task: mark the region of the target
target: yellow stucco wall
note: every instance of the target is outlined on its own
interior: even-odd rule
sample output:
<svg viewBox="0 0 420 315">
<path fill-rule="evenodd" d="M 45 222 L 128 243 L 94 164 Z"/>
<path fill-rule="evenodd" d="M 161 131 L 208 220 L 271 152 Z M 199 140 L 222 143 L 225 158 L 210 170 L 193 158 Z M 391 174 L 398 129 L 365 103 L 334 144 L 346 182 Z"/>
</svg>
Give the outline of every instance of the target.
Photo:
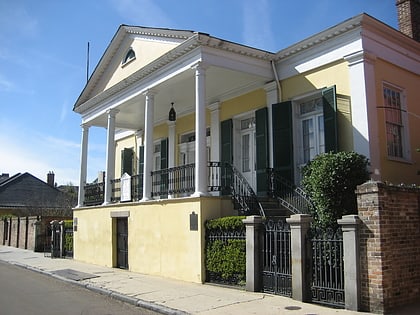
<svg viewBox="0 0 420 315">
<path fill-rule="evenodd" d="M 108 80 L 100 82 L 95 89 L 94 93 L 97 94 L 106 89 L 114 85 L 143 67 L 164 54 L 178 45 L 176 42 L 162 41 L 130 38 L 124 45 L 123 44 L 117 52 L 112 62 L 108 67 L 107 74 L 102 77 Z M 130 47 L 132 47 L 136 54 L 136 58 L 124 65 L 121 63 Z"/>
<path fill-rule="evenodd" d="M 132 148 L 134 151 L 136 155 L 134 163 L 134 172 L 136 175 L 138 161 L 137 156 L 138 158 L 138 148 L 139 144 L 136 143 L 136 137 L 133 135 L 116 141 L 115 158 L 115 178 L 119 178 L 122 176 L 121 171 L 121 151 L 125 148 Z"/>
<path fill-rule="evenodd" d="M 259 89 L 246 94 L 245 94 L 229 100 L 222 102 L 220 108 L 220 120 L 222 121 L 233 117 L 240 114 L 266 106 L 266 93 L 264 89 Z"/>
<path fill-rule="evenodd" d="M 344 61 L 339 61 L 289 78 L 282 81 L 282 101 L 292 100 L 297 97 L 313 92 L 320 89 L 336 85 L 337 101 L 338 142 L 339 149 L 345 151 L 349 151 L 353 150 L 353 132 L 351 118 L 351 113 L 350 86 L 349 78 L 348 63 Z"/>
<path fill-rule="evenodd" d="M 319 89 L 335 85 L 337 90 L 337 94 L 350 95 L 350 87 L 349 78 L 348 63 L 344 61 L 330 64 L 324 66 L 292 77 L 281 82 L 282 86 L 282 100 L 289 100 L 297 96 Z"/>
<path fill-rule="evenodd" d="M 77 218 L 77 230 L 74 234 L 74 259 L 90 263 L 112 267 L 116 266 L 115 225 L 115 219 L 111 218 L 111 213 L 129 211 L 128 224 L 128 262 L 130 271 L 167 277 L 187 281 L 201 283 L 205 281 L 204 255 L 205 237 L 204 224 L 206 220 L 236 214 L 232 209 L 232 203 L 229 198 L 209 197 L 185 198 L 166 200 L 158 200 L 141 203 L 126 203 L 103 207 L 95 207 L 74 209 L 74 218 Z M 198 231 L 190 231 L 190 216 L 193 212 L 198 215 Z"/>
<path fill-rule="evenodd" d="M 417 171 L 420 170 L 420 153 L 416 153 L 416 149 L 420 147 L 420 108 L 419 104 L 420 96 L 420 89 L 418 85 L 418 76 L 414 74 L 378 58 L 375 63 L 376 92 L 377 104 L 369 104 L 369 106 L 383 106 L 383 83 L 394 85 L 402 89 L 405 96 L 405 101 L 407 108 L 408 125 L 409 129 L 410 137 L 409 147 L 411 152 L 411 156 L 409 160 L 401 160 L 389 159 L 387 155 L 385 115 L 384 109 L 377 108 L 378 124 L 375 137 L 379 139 L 380 152 L 381 176 L 381 180 L 396 183 L 417 184 L 420 185 L 420 176 L 417 175 Z"/>
</svg>

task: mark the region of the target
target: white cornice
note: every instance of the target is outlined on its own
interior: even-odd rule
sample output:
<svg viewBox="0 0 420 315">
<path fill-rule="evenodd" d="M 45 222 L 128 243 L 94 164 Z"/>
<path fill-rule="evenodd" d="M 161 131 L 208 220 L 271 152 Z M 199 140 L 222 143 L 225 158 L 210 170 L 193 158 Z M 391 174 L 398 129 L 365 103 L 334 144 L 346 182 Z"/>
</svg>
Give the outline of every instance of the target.
<svg viewBox="0 0 420 315">
<path fill-rule="evenodd" d="M 325 42 L 337 37 L 350 31 L 360 26 L 362 19 L 364 15 L 362 14 L 350 19 L 343 22 L 337 25 L 319 33 L 310 37 L 276 53 L 275 61 L 280 61 L 285 59 L 309 49 L 322 44 Z"/>
<path fill-rule="evenodd" d="M 180 59 L 199 47 L 209 47 L 236 54 L 248 58 L 265 62 L 267 62 L 275 56 L 268 52 L 233 43 L 220 40 L 201 33 L 195 33 L 194 35 L 176 47 L 123 80 L 97 95 L 83 102 L 80 98 L 73 111 L 80 113 L 84 112 L 88 109 L 122 91 L 135 83 L 140 81 L 164 68 L 168 66 L 176 60 L 178 63 Z M 256 68 L 259 62 L 256 62 Z"/>
</svg>

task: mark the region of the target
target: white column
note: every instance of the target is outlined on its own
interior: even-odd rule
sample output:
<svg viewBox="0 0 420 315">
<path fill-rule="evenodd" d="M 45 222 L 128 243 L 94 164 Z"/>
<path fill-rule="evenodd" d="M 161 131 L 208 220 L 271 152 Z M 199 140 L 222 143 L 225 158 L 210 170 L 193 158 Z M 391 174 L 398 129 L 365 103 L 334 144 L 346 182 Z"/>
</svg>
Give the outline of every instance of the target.
<svg viewBox="0 0 420 315">
<path fill-rule="evenodd" d="M 195 71 L 195 96 L 196 101 L 195 108 L 196 113 L 195 118 L 196 122 L 195 131 L 196 135 L 195 144 L 195 191 L 193 196 L 196 197 L 208 195 L 207 172 L 207 160 L 206 137 L 206 127 L 205 86 L 205 68 L 201 61 L 194 67 Z"/>
<path fill-rule="evenodd" d="M 175 166 L 175 152 L 176 134 L 175 130 L 176 126 L 176 122 L 174 121 L 169 121 L 167 122 L 168 128 L 168 168 L 171 168 Z"/>
<path fill-rule="evenodd" d="M 145 119 L 144 142 L 144 164 L 143 187 L 143 196 L 142 201 L 146 201 L 151 199 L 152 185 L 152 179 L 151 174 L 153 166 L 153 132 L 154 110 L 154 98 L 156 93 L 152 90 L 148 90 L 145 94 L 146 98 L 145 103 Z"/>
<path fill-rule="evenodd" d="M 85 196 L 84 195 L 84 186 L 86 185 L 87 177 L 87 164 L 88 144 L 89 128 L 86 124 L 82 124 L 82 130 L 81 149 L 80 176 L 79 180 L 78 203 L 77 207 L 83 207 L 84 203 Z"/>
<path fill-rule="evenodd" d="M 381 179 L 380 171 L 379 144 L 379 138 L 377 134 L 378 126 L 376 108 L 377 103 L 376 94 L 374 64 L 376 57 L 373 55 L 363 51 L 360 51 L 344 57 L 349 63 L 350 89 L 352 105 L 353 143 L 354 151 L 369 158 L 373 179 L 377 180 Z"/>
<path fill-rule="evenodd" d="M 208 106 L 211 115 L 210 130 L 210 162 L 220 162 L 220 154 L 221 150 L 220 145 L 220 102 L 215 102 Z M 210 185 L 221 185 L 221 168 L 213 167 L 208 168 L 208 173 Z M 209 192 L 212 196 L 220 196 L 220 191 Z"/>
<path fill-rule="evenodd" d="M 211 114 L 210 137 L 210 158 L 212 162 L 216 162 L 220 161 L 220 104 L 219 102 L 215 102 L 208 106 L 209 109 Z"/>
<path fill-rule="evenodd" d="M 269 153 L 268 151 L 269 159 L 269 168 L 273 168 L 274 165 L 273 160 L 273 130 L 272 121 L 273 123 L 272 114 L 272 105 L 278 103 L 279 98 L 278 95 L 278 90 L 277 83 L 274 81 L 265 85 L 264 90 L 265 88 L 266 94 L 266 99 L 268 111 L 268 118 L 267 116 L 268 122 L 268 141 Z"/>
<path fill-rule="evenodd" d="M 106 168 L 104 188 L 104 205 L 109 204 L 111 201 L 112 189 L 111 184 L 111 180 L 114 179 L 115 174 L 115 122 L 116 114 L 120 111 L 116 109 L 111 109 L 107 111 L 108 117 L 107 135 L 106 162 Z"/>
<path fill-rule="evenodd" d="M 168 168 L 173 168 L 175 165 L 175 153 L 176 137 L 176 133 L 175 129 L 176 127 L 176 122 L 174 121 L 169 121 L 167 122 L 168 128 Z M 169 191 L 173 191 L 174 177 L 173 179 L 174 174 L 173 173 L 169 173 L 169 178 L 168 176 L 169 184 Z M 173 198 L 173 194 L 169 194 L 167 198 Z"/>
<path fill-rule="evenodd" d="M 139 150 L 139 146 L 142 146 L 143 144 L 143 137 L 144 133 L 143 130 L 137 130 L 135 134 L 136 140 L 136 147 L 135 149 L 137 153 L 137 159 L 140 160 L 140 158 L 139 154 L 140 154 Z M 138 174 L 140 173 L 140 169 L 139 171 L 138 166 L 139 165 L 137 162 L 136 169 L 137 170 L 136 173 Z"/>
</svg>

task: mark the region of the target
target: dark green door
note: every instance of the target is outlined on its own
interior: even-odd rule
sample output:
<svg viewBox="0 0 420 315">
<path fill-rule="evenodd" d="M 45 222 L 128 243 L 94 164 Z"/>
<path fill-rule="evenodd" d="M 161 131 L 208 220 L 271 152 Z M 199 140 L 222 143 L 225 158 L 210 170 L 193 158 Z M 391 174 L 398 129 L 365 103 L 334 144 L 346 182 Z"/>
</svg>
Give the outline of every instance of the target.
<svg viewBox="0 0 420 315">
<path fill-rule="evenodd" d="M 117 218 L 117 267 L 120 268 L 124 269 L 128 269 L 128 219 L 126 218 Z"/>
</svg>

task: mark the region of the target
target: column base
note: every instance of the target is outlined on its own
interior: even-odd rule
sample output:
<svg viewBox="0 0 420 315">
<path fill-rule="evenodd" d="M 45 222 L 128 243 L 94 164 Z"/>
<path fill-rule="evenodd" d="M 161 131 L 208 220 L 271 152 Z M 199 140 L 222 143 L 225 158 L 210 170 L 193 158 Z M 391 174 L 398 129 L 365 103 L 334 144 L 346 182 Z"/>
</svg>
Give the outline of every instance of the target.
<svg viewBox="0 0 420 315">
<path fill-rule="evenodd" d="M 191 196 L 192 197 L 200 197 L 209 196 L 209 193 L 207 192 L 203 192 L 198 191 L 194 192 Z"/>
</svg>

